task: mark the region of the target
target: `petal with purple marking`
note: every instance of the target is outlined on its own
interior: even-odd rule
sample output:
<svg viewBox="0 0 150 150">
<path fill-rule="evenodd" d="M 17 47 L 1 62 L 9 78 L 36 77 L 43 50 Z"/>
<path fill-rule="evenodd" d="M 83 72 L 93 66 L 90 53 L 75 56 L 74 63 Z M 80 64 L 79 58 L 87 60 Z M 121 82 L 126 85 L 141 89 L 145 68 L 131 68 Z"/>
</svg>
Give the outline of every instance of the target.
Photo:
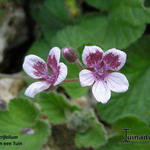
<svg viewBox="0 0 150 150">
<path fill-rule="evenodd" d="M 60 59 L 60 49 L 57 47 L 53 47 L 50 51 L 48 57 L 47 63 L 50 68 L 52 71 L 52 72 L 56 72 L 54 71 L 58 70 L 58 66 Z"/>
<path fill-rule="evenodd" d="M 39 79 L 46 74 L 47 74 L 48 70 L 47 71 L 47 66 L 44 60 L 41 58 L 35 55 L 30 55 L 26 56 L 23 64 L 23 68 L 26 73 L 30 76 L 35 79 Z"/>
<path fill-rule="evenodd" d="M 99 65 L 101 63 L 103 55 L 103 51 L 100 47 L 96 46 L 85 46 L 84 50 L 83 51 L 82 58 L 83 62 L 87 67 L 92 68 L 96 65 Z"/>
<path fill-rule="evenodd" d="M 59 84 L 63 81 L 64 81 L 67 75 L 67 66 L 63 63 L 59 63 L 59 71 L 58 69 L 59 73 L 58 71 L 58 76 L 54 84 L 54 86 L 58 85 Z"/>
<path fill-rule="evenodd" d="M 104 81 L 96 81 L 92 88 L 92 92 L 94 96 L 97 101 L 103 103 L 107 103 L 111 96 L 111 92 L 110 89 L 109 89 Z"/>
<path fill-rule="evenodd" d="M 60 50 L 61 52 L 60 48 L 56 47 L 54 47 L 50 50 L 49 55 L 49 56 L 53 57 L 54 55 L 58 64 L 60 60 Z"/>
<path fill-rule="evenodd" d="M 121 51 L 122 50 L 118 50 L 114 48 L 112 49 L 111 49 L 107 51 L 104 53 L 104 57 L 103 60 L 108 70 L 117 71 L 121 69 L 124 65 L 126 61 L 126 57 L 127 57 L 125 52 Z"/>
<path fill-rule="evenodd" d="M 115 92 L 121 93 L 122 92 L 126 92 L 128 90 L 129 84 L 129 83 L 126 77 L 121 73 L 113 72 L 115 73 L 111 73 L 106 77 L 105 81 L 106 79 L 107 85 L 110 89 L 111 90 Z"/>
<path fill-rule="evenodd" d="M 36 82 L 32 83 L 27 89 L 26 88 L 25 95 L 29 97 L 34 98 L 34 97 L 36 94 L 41 92 L 49 88 L 50 84 L 49 84 L 45 81 L 38 81 L 40 82 Z"/>
<path fill-rule="evenodd" d="M 83 70 L 79 73 L 79 77 L 80 83 L 82 87 L 89 86 L 91 86 L 94 82 L 95 79 L 91 71 L 85 69 Z"/>
</svg>

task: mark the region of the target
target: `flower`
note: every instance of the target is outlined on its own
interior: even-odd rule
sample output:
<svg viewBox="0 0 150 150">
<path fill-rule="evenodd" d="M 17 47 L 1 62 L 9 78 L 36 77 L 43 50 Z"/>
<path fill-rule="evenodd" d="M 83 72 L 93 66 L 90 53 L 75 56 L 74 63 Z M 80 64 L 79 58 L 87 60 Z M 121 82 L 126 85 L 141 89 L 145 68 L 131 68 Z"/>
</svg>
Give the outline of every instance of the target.
<svg viewBox="0 0 150 150">
<path fill-rule="evenodd" d="M 50 87 L 55 86 L 59 84 L 63 81 L 64 81 L 67 75 L 67 68 L 65 64 L 59 62 L 60 60 L 60 49 L 57 47 L 55 47 L 51 49 L 48 56 L 47 63 L 41 58 L 35 55 L 30 55 L 26 56 L 23 64 L 23 68 L 26 73 L 30 76 L 35 79 L 37 79 L 40 81 L 31 84 L 26 90 L 25 93 L 25 95 L 33 98 L 36 94 L 49 88 Z"/>
<path fill-rule="evenodd" d="M 107 103 L 111 96 L 111 91 L 117 92 L 119 93 L 127 91 L 129 86 L 129 83 L 126 77 L 122 73 L 114 72 L 120 70 L 124 65 L 126 61 L 126 53 L 122 51 L 118 50 L 114 48 L 110 49 L 104 53 L 102 49 L 100 47 L 94 46 L 85 46 L 82 56 L 83 63 L 87 66 L 87 69 L 82 70 L 79 74 L 79 76 L 80 82 L 82 87 L 89 86 L 93 85 L 92 90 L 92 92 L 94 96 L 98 102 Z"/>
</svg>

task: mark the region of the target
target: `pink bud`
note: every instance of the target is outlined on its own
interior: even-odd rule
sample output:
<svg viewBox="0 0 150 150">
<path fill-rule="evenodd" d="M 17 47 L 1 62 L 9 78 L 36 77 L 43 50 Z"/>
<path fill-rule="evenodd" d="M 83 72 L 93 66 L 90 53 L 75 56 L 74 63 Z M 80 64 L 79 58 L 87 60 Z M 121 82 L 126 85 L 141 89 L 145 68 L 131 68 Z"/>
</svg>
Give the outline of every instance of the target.
<svg viewBox="0 0 150 150">
<path fill-rule="evenodd" d="M 63 50 L 63 54 L 65 58 L 68 62 L 73 63 L 78 59 L 78 56 L 76 52 L 74 52 L 76 51 L 70 48 L 64 48 Z"/>
</svg>

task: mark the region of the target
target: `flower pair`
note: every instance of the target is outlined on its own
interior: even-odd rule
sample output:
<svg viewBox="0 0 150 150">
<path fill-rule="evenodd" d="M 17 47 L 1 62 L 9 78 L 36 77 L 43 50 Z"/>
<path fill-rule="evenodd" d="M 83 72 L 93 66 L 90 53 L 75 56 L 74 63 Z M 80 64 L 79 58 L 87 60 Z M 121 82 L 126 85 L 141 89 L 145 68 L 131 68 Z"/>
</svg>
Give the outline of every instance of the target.
<svg viewBox="0 0 150 150">
<path fill-rule="evenodd" d="M 109 50 L 104 53 L 101 48 L 100 48 L 96 46 L 85 46 L 82 56 L 83 63 L 85 64 L 87 68 L 82 70 L 79 74 L 79 76 L 80 82 L 82 87 L 89 86 L 93 86 L 92 89 L 93 94 L 97 101 L 104 103 L 105 103 L 110 99 L 111 95 L 111 91 L 118 92 L 124 92 L 128 90 L 129 85 L 128 81 L 124 75 L 120 73 L 114 72 L 119 70 L 122 68 L 126 61 L 126 54 L 123 52 L 114 48 Z M 44 60 L 37 56 L 33 55 L 26 56 L 23 65 L 25 72 L 33 78 L 40 80 L 37 82 L 33 83 L 26 89 L 25 94 L 26 95 L 30 97 L 34 97 L 36 94 L 49 88 L 57 86 L 59 84 L 64 81 L 67 75 L 67 68 L 65 64 L 59 62 L 60 58 L 60 49 L 57 47 L 53 47 L 50 51 L 48 56 L 47 65 Z M 67 48 L 68 57 L 72 58 L 71 53 L 69 55 L 69 52 Z M 77 60 L 77 54 L 75 57 L 76 57 Z"/>
</svg>

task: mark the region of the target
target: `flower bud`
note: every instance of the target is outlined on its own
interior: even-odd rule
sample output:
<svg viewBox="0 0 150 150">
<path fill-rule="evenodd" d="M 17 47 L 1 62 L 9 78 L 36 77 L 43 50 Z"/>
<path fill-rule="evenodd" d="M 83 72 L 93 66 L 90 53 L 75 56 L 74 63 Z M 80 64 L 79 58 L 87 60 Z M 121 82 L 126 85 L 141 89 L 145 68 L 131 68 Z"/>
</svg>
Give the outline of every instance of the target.
<svg viewBox="0 0 150 150">
<path fill-rule="evenodd" d="M 65 58 L 68 62 L 73 63 L 78 59 L 78 56 L 76 52 L 74 52 L 76 51 L 70 48 L 64 48 L 63 50 L 63 54 Z"/>
</svg>

